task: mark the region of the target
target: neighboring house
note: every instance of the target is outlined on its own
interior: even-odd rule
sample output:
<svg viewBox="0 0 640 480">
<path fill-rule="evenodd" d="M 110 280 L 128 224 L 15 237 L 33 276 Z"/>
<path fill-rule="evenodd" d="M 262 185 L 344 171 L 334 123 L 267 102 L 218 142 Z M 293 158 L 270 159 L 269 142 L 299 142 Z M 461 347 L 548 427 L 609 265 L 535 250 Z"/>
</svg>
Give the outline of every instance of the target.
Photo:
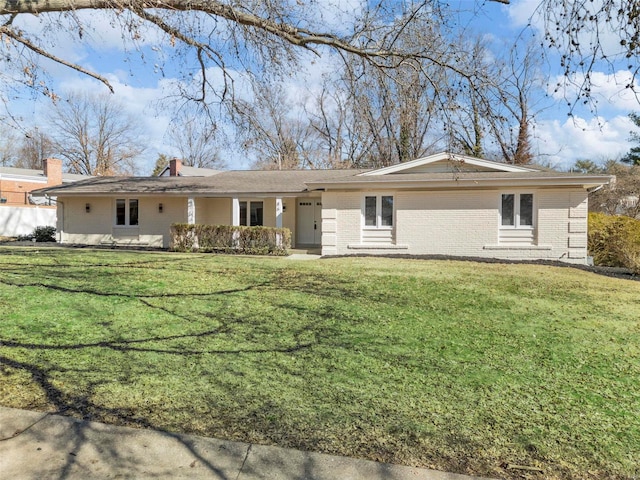
<svg viewBox="0 0 640 480">
<path fill-rule="evenodd" d="M 86 176 L 62 173 L 62 160 L 49 158 L 44 160 L 43 170 L 38 170 L 9 167 L 0 167 L 0 236 L 16 236 L 31 233 L 35 227 L 48 225 L 55 226 L 56 222 L 56 215 L 55 198 L 31 197 L 31 191 L 45 187 L 50 187 L 90 178 Z"/>
<path fill-rule="evenodd" d="M 207 177 L 95 178 L 73 184 L 39 190 L 38 195 L 58 195 L 58 230 L 61 243 L 97 245 L 101 244 L 169 246 L 169 230 L 172 223 L 259 225 L 290 228 L 295 247 L 319 246 L 324 255 L 375 254 L 442 255 L 519 259 L 545 259 L 576 263 L 587 263 L 587 191 L 610 182 L 611 176 L 566 173 L 498 163 L 465 156 L 443 153 L 376 170 L 229 171 Z"/>
</svg>

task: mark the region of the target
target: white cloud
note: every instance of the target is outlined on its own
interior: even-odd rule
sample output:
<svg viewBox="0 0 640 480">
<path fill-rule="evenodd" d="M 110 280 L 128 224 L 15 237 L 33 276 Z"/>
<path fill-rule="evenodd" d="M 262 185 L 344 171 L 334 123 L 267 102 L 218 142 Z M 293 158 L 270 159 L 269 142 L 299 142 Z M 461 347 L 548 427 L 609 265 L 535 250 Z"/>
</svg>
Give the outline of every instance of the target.
<svg viewBox="0 0 640 480">
<path fill-rule="evenodd" d="M 628 139 L 630 131 L 636 128 L 627 116 L 617 116 L 607 120 L 601 117 L 588 120 L 578 117 L 572 117 L 562 123 L 558 120 L 538 121 L 533 130 L 533 142 L 542 163 L 548 162 L 550 166 L 561 169 L 567 169 L 579 159 L 590 159 L 597 163 L 612 159 L 616 159 L 628 152 L 632 144 Z"/>
<path fill-rule="evenodd" d="M 346 27 L 352 24 L 354 19 L 362 13 L 366 7 L 366 2 L 362 0 L 317 0 L 306 5 L 304 11 L 305 18 L 313 23 L 319 23 L 324 26 L 327 30 L 334 30 L 341 31 Z"/>
<path fill-rule="evenodd" d="M 592 99 L 602 106 L 610 107 L 627 112 L 638 109 L 640 86 L 630 71 L 621 70 L 616 72 L 608 74 L 604 72 L 595 71 L 590 74 Z M 569 78 L 558 76 L 550 82 L 550 89 L 549 93 L 555 100 L 561 100 L 565 98 L 576 99 L 580 88 L 584 84 L 585 78 L 584 74 L 576 74 Z"/>
<path fill-rule="evenodd" d="M 512 22 L 514 27 L 521 28 L 527 26 L 532 19 L 534 23 L 539 25 L 540 18 L 534 16 L 540 5 L 540 0 L 515 0 L 505 7 L 508 16 Z"/>
<path fill-rule="evenodd" d="M 157 28 L 151 26 L 127 12 L 120 14 L 113 11 L 96 9 L 97 10 L 80 10 L 72 14 L 66 13 L 62 14 L 54 13 L 42 14 L 38 16 L 26 15 L 18 16 L 14 22 L 15 26 L 25 31 L 31 36 L 42 40 L 49 50 L 57 54 L 66 54 L 67 58 L 77 52 L 84 52 L 87 47 L 96 50 L 117 50 L 134 49 L 139 46 L 154 45 L 167 41 L 168 37 Z M 131 40 L 129 30 L 140 33 L 135 42 Z"/>
<path fill-rule="evenodd" d="M 578 32 L 574 32 L 584 54 L 587 54 L 593 45 L 598 45 L 599 49 L 596 60 L 599 61 L 603 53 L 610 60 L 623 60 L 624 52 L 620 45 L 620 25 L 615 18 L 610 21 L 605 21 L 605 14 L 599 14 L 605 0 L 592 0 L 588 2 L 560 2 L 533 0 L 513 0 L 508 6 L 504 7 L 513 27 L 518 28 L 524 28 L 530 26 L 537 35 L 543 38 L 546 31 L 552 33 L 562 54 L 566 48 L 567 38 L 564 32 L 565 28 L 575 27 L 577 23 L 572 19 L 567 21 L 567 15 L 573 9 L 578 10 L 578 14 L 584 18 L 594 15 L 600 17 L 598 22 L 588 22 Z M 574 54 L 575 64 L 579 63 L 578 54 Z M 556 28 L 556 19 L 560 20 L 560 28 Z"/>
</svg>

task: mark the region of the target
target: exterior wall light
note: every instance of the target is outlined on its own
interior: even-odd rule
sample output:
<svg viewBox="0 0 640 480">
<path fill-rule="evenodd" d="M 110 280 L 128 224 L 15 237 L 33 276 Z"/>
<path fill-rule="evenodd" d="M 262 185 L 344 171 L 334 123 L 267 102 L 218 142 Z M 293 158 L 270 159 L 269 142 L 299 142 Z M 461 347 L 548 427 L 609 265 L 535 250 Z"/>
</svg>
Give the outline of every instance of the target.
<svg viewBox="0 0 640 480">
<path fill-rule="evenodd" d="M 90 213 L 91 209 L 91 207 L 90 203 L 86 203 L 85 206 L 85 211 L 86 213 Z"/>
<path fill-rule="evenodd" d="M 159 203 L 158 206 L 158 212 L 161 213 L 163 212 L 163 203 Z"/>
</svg>

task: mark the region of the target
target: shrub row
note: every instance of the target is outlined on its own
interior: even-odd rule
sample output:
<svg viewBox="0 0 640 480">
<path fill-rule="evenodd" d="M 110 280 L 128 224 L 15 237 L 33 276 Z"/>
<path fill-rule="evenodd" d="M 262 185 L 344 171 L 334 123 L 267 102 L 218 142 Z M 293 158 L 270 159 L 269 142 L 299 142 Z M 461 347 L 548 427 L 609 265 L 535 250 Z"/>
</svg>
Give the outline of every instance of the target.
<svg viewBox="0 0 640 480">
<path fill-rule="evenodd" d="M 590 213 L 588 229 L 588 252 L 594 259 L 594 264 L 598 265 L 628 268 L 636 274 L 640 274 L 640 221 L 627 216 L 617 215 L 609 215 L 601 213 Z"/>
<path fill-rule="evenodd" d="M 233 226 L 223 225 L 175 224 L 171 225 L 171 250 L 185 252 L 210 252 L 234 254 L 267 255 L 286 255 L 291 247 L 291 234 L 289 229 L 285 228 Z"/>
</svg>

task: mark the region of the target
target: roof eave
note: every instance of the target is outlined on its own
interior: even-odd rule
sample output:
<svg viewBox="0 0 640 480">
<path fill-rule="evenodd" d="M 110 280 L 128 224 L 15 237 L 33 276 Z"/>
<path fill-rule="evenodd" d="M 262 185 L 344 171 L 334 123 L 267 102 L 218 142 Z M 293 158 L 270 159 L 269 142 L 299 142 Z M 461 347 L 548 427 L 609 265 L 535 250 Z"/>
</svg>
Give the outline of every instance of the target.
<svg viewBox="0 0 640 480">
<path fill-rule="evenodd" d="M 361 182 L 308 182 L 309 189 L 339 190 L 388 189 L 392 188 L 399 189 L 428 189 L 506 187 L 546 187 L 555 186 L 568 187 L 572 186 L 587 189 L 609 184 L 611 180 L 611 176 L 591 176 L 587 177 L 563 177 L 531 178 L 523 177 L 475 179 L 461 179 L 405 180 L 392 179 L 385 180 Z"/>
<path fill-rule="evenodd" d="M 160 196 L 183 197 L 195 197 L 226 198 L 230 197 L 247 198 L 282 197 L 290 197 L 312 193 L 312 190 L 278 191 L 271 192 L 267 191 L 258 192 L 252 191 L 226 191 L 208 192 L 196 191 L 163 191 L 159 190 L 141 191 L 108 191 L 104 192 L 94 191 L 74 191 L 50 189 L 41 189 L 30 192 L 35 196 L 87 197 L 104 196 L 115 197 L 124 195 L 131 196 Z"/>
</svg>

